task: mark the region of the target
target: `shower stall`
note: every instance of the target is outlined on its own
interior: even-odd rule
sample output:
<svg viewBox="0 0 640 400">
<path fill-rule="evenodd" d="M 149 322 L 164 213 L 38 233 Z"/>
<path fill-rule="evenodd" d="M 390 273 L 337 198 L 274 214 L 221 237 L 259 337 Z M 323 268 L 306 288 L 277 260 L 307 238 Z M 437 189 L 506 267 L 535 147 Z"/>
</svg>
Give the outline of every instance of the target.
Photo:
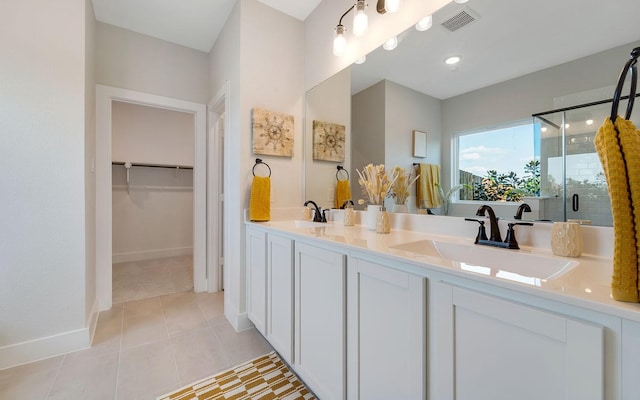
<svg viewBox="0 0 640 400">
<path fill-rule="evenodd" d="M 534 133 L 539 140 L 541 187 L 540 218 L 556 221 L 573 221 L 600 226 L 613 226 L 609 195 L 604 172 L 594 145 L 594 139 L 598 129 L 611 112 L 612 100 L 604 100 L 540 113 L 533 114 Z M 640 113 L 636 110 L 630 118 L 636 126 L 640 126 Z M 627 98 L 622 98 L 619 110 L 625 110 Z"/>
</svg>

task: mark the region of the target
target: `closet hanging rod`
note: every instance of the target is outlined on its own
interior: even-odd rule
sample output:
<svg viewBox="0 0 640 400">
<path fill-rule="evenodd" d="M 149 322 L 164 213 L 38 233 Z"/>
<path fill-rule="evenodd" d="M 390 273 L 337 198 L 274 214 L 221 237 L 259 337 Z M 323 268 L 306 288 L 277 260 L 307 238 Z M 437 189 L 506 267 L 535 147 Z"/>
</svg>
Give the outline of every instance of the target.
<svg viewBox="0 0 640 400">
<path fill-rule="evenodd" d="M 178 169 L 193 170 L 193 166 L 179 165 L 158 164 L 144 163 L 131 163 L 131 166 L 149 167 L 154 168 L 159 168 Z M 115 161 L 111 163 L 113 164 L 111 165 L 120 165 L 124 166 L 126 162 L 119 162 Z"/>
</svg>

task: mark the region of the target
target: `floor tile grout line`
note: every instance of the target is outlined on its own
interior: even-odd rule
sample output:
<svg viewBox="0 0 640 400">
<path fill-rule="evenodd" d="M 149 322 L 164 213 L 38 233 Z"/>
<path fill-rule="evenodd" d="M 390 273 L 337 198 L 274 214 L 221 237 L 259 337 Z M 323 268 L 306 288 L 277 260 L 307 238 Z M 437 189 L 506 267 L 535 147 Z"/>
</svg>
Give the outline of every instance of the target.
<svg viewBox="0 0 640 400">
<path fill-rule="evenodd" d="M 161 304 L 161 308 L 164 320 L 165 326 L 166 331 L 169 342 L 170 348 L 171 353 L 174 364 L 175 371 L 177 375 L 178 379 L 179 387 L 183 387 L 182 379 L 178 366 L 174 347 L 174 343 L 170 334 L 168 326 L 167 318 L 164 305 L 161 300 L 159 300 Z"/>
<path fill-rule="evenodd" d="M 57 369 L 55 376 L 50 385 L 45 398 L 48 399 L 51 395 L 51 393 L 59 376 L 62 369 L 68 353 L 64 354 L 59 366 Z"/>
<path fill-rule="evenodd" d="M 116 378 L 114 392 L 114 400 L 116 400 L 118 395 L 118 385 L 120 377 L 121 364 L 122 354 L 123 349 L 122 349 L 124 333 L 124 323 L 125 303 L 122 303 L 121 320 L 120 338 L 119 342 L 118 355 L 118 361 L 116 369 Z"/>
</svg>

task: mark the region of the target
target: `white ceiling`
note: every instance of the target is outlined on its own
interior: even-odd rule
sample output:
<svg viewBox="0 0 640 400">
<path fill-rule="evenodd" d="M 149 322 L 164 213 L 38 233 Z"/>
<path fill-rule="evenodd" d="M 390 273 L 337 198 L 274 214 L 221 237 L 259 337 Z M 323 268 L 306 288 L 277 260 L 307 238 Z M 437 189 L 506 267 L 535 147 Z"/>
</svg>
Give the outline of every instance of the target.
<svg viewBox="0 0 640 400">
<path fill-rule="evenodd" d="M 205 52 L 209 52 L 222 29 L 237 0 L 93 0 L 94 11 L 97 20 L 103 22 Z M 257 0 L 275 9 L 301 20 L 305 19 L 315 8 L 321 0 Z"/>
<path fill-rule="evenodd" d="M 420 33 L 412 27 L 400 36 L 400 45 L 394 51 L 386 51 L 380 48 L 368 55 L 365 64 L 352 66 L 352 93 L 356 93 L 383 79 L 387 79 L 440 99 L 444 99 L 567 62 L 618 46 L 640 40 L 640 0 L 470 0 L 464 4 L 450 3 L 434 15 L 432 28 Z M 478 17 L 476 21 L 454 32 L 450 32 L 439 24 L 463 9 L 467 9 Z M 453 55 L 461 56 L 462 60 L 456 70 L 451 70 L 443 63 L 444 59 Z M 617 76 L 612 76 L 612 85 L 617 81 Z M 626 60 L 620 61 L 620 69 Z"/>
</svg>

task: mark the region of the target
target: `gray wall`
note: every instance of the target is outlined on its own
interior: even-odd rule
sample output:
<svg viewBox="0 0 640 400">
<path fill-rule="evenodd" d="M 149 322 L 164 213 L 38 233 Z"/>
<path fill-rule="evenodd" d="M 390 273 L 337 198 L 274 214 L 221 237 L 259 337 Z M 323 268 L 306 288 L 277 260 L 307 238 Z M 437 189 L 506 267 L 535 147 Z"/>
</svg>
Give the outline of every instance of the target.
<svg viewBox="0 0 640 400">
<path fill-rule="evenodd" d="M 99 84 L 132 90 L 201 103 L 206 103 L 209 99 L 209 58 L 207 53 L 171 43 L 101 22 L 97 22 L 96 53 L 96 79 Z"/>
</svg>

